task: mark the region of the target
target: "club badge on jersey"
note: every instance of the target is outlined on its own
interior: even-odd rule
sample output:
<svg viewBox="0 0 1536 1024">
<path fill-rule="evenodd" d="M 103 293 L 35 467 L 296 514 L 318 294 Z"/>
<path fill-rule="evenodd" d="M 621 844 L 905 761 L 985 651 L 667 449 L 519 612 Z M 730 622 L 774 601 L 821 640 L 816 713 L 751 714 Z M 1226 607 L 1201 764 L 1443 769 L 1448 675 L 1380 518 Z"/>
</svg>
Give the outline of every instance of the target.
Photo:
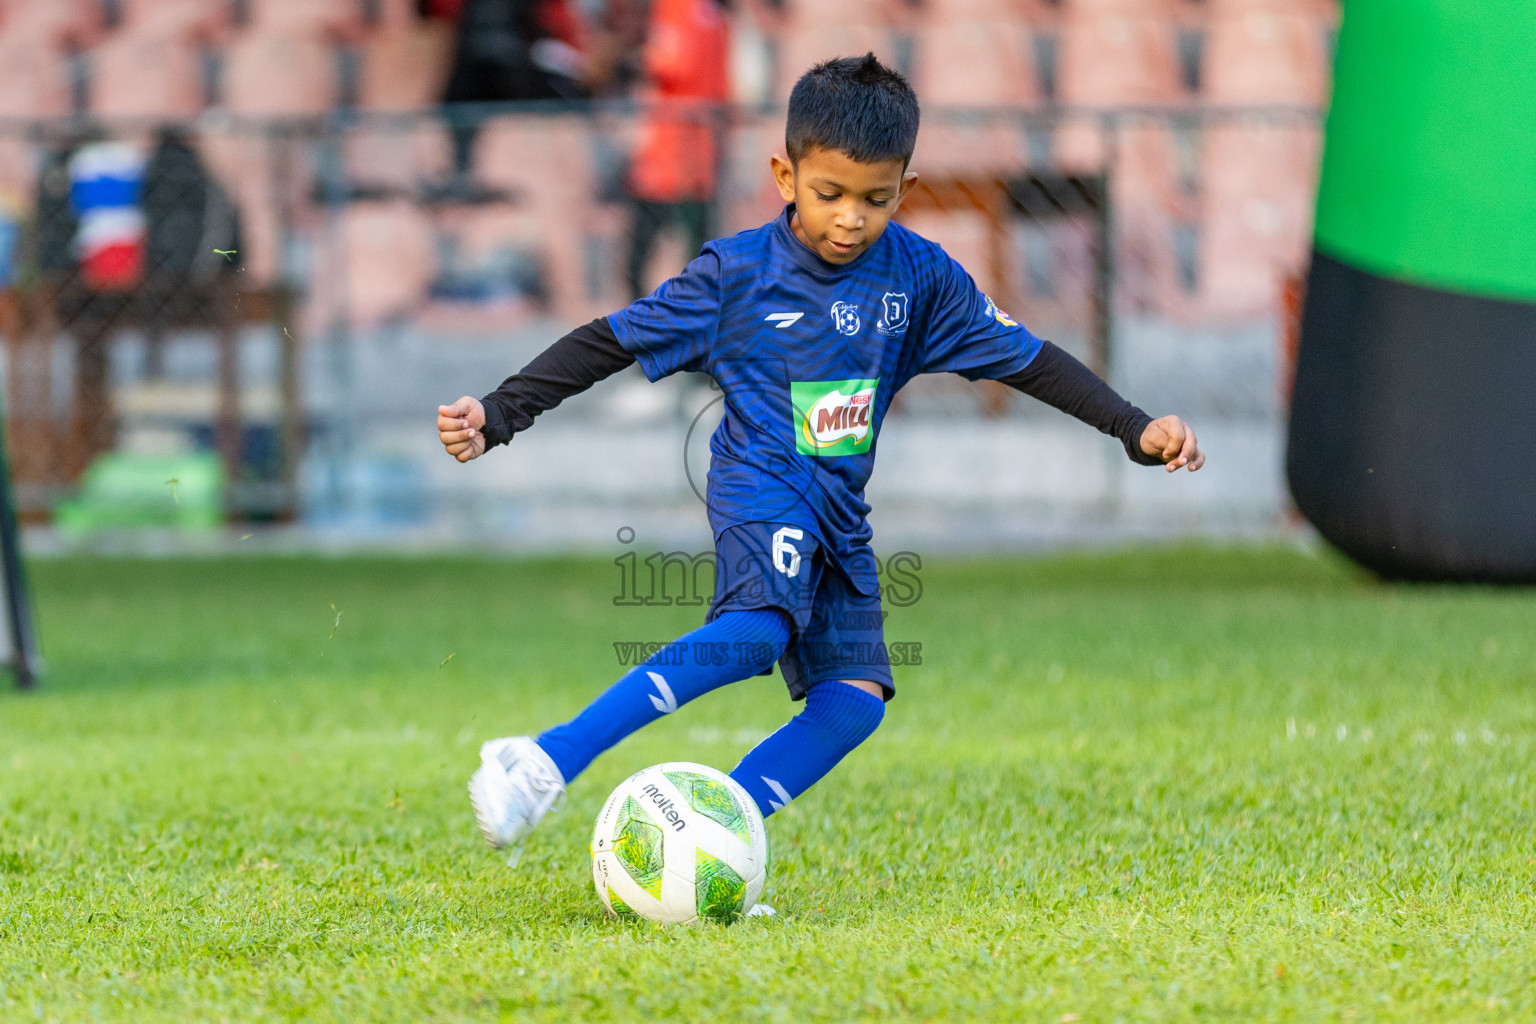
<svg viewBox="0 0 1536 1024">
<path fill-rule="evenodd" d="M 882 298 L 882 316 L 876 326 L 881 335 L 898 336 L 904 334 L 907 328 L 909 313 L 909 298 L 905 292 L 885 292 Z"/>
</svg>

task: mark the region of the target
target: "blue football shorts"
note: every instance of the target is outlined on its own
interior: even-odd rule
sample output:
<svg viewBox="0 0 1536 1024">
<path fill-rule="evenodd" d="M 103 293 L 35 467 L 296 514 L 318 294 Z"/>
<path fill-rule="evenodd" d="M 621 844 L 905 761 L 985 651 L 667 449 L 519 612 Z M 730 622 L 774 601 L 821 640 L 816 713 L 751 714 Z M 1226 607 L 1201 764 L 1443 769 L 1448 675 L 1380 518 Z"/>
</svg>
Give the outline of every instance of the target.
<svg viewBox="0 0 1536 1024">
<path fill-rule="evenodd" d="M 884 688 L 886 701 L 895 695 L 889 658 L 885 643 L 880 595 L 861 594 L 827 554 L 810 530 L 782 523 L 750 523 L 726 528 L 716 543 L 715 593 L 706 620 L 711 621 L 727 611 L 779 608 L 793 619 L 792 636 L 778 663 L 792 698 L 800 701 L 813 684 L 824 681 L 857 679 L 877 682 Z"/>
</svg>

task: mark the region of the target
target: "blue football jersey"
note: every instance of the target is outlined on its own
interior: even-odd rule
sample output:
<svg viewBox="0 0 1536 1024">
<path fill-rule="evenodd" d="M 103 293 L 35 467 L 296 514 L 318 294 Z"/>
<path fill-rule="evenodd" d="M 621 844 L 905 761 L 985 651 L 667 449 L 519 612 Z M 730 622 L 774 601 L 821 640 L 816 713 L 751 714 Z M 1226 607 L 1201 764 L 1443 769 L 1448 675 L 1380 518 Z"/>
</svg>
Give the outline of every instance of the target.
<svg viewBox="0 0 1536 1024">
<path fill-rule="evenodd" d="M 863 491 L 872 471 L 881 423 L 896 393 L 919 373 L 955 372 L 972 379 L 1007 377 L 1027 367 L 1042 343 L 995 305 L 939 246 L 892 222 L 874 245 L 845 266 L 825 262 L 792 234 L 793 205 L 770 224 L 707 244 L 699 258 L 655 292 L 607 318 L 619 341 L 653 382 L 678 371 L 706 372 L 720 385 L 724 402 L 724 416 L 712 437 L 707 503 L 714 535 L 743 522 L 787 522 L 811 531 L 844 573 L 866 594 L 878 589 Z"/>
</svg>

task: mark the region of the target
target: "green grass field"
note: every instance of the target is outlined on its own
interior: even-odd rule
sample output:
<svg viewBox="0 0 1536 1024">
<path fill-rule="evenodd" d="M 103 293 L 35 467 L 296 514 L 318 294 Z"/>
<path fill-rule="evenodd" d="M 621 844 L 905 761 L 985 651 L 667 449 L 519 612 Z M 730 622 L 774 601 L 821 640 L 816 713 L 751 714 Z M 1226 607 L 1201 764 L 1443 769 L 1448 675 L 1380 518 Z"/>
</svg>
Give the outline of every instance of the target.
<svg viewBox="0 0 1536 1024">
<path fill-rule="evenodd" d="M 732 926 L 666 930 L 605 920 L 591 887 L 587 848 L 592 820 L 612 785 L 646 763 L 688 758 L 725 768 L 794 710 L 776 677 L 750 680 L 707 697 L 604 755 L 538 833 L 515 871 L 478 839 L 463 788 L 483 737 L 533 730 L 572 713 L 620 673 L 613 642 L 668 639 L 698 622 L 699 608 L 614 608 L 619 572 L 610 562 L 270 559 L 44 561 L 33 568 L 49 677 L 40 693 L 0 696 L 0 1020 L 1031 1020 L 1531 1020 L 1536 1013 L 1532 768 L 1536 718 L 1536 593 L 1379 585 L 1328 559 L 1281 551 L 1177 551 L 1027 562 L 926 563 L 918 603 L 891 611 L 887 638 L 923 643 L 924 665 L 898 670 L 899 695 L 878 734 L 828 779 L 769 823 L 774 860 L 767 898 L 781 914 Z"/>
</svg>

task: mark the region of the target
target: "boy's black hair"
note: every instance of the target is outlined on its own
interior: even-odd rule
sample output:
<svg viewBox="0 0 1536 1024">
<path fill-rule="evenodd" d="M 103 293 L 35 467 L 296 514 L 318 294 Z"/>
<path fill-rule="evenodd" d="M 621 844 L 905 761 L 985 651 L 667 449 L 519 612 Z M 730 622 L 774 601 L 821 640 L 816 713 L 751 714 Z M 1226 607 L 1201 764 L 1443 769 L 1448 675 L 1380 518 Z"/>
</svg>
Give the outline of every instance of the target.
<svg viewBox="0 0 1536 1024">
<path fill-rule="evenodd" d="M 872 52 L 864 56 L 833 59 L 814 66 L 799 79 L 790 94 L 786 130 L 786 152 L 795 164 L 814 147 L 840 152 L 861 163 L 875 163 L 893 159 L 909 161 L 914 151 L 919 121 L 918 99 L 903 75 L 881 64 Z"/>
</svg>

